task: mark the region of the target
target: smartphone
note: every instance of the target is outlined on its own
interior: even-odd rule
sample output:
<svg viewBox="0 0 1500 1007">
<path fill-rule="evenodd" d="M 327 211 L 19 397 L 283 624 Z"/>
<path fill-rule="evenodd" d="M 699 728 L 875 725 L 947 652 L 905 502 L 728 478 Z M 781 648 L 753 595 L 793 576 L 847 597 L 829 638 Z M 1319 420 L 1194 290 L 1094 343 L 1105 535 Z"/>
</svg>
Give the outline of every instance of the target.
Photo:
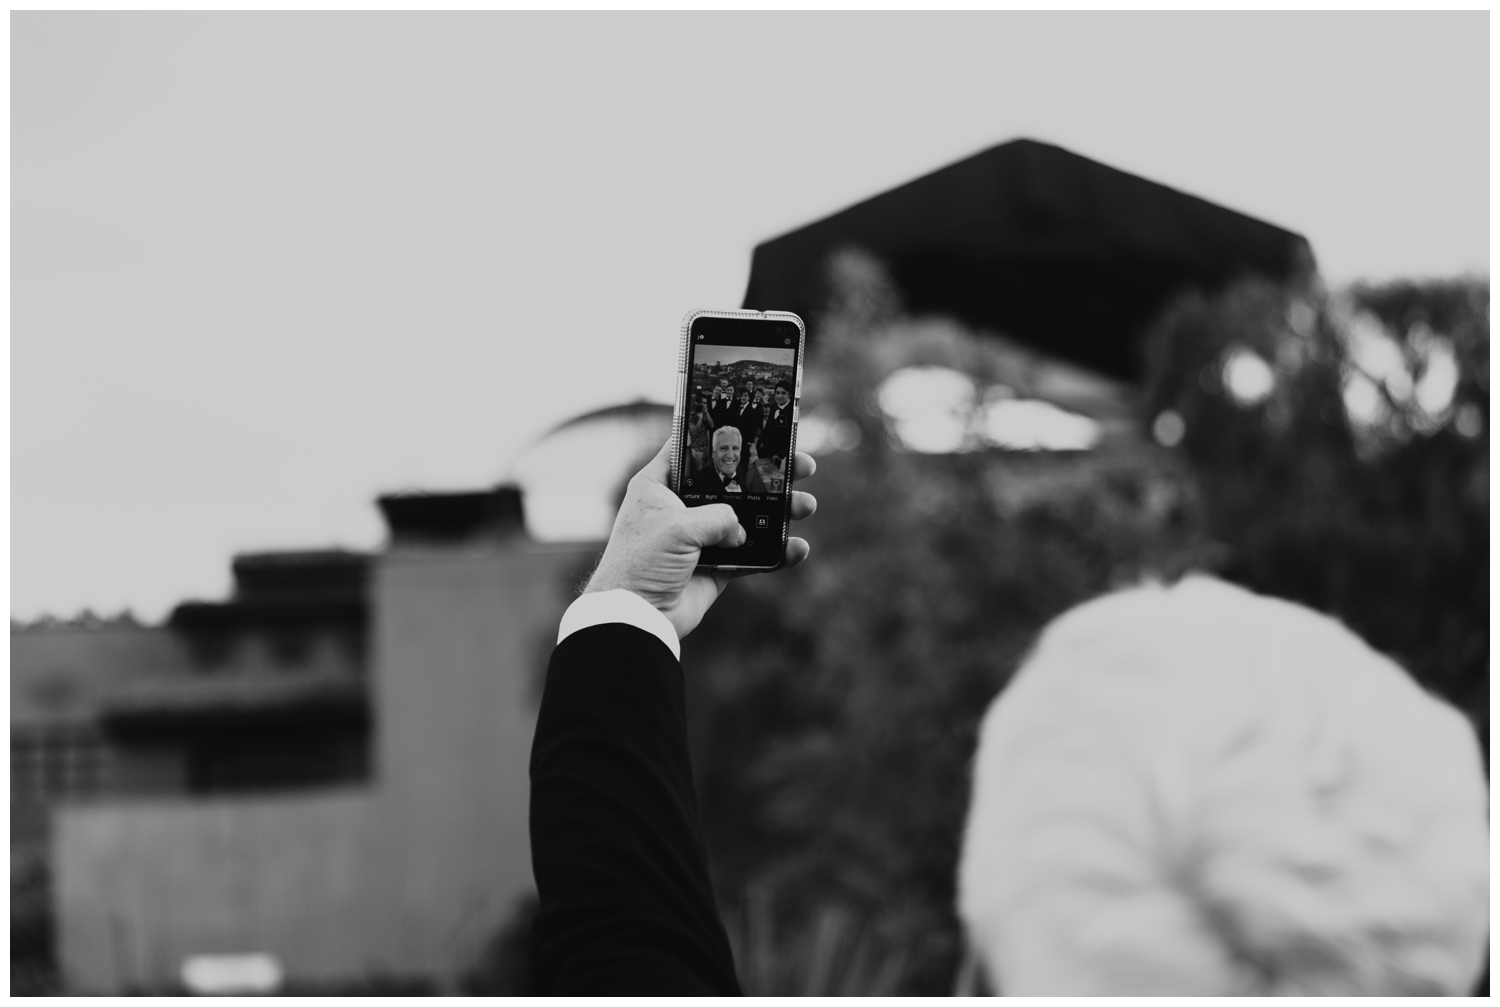
<svg viewBox="0 0 1500 1007">
<path fill-rule="evenodd" d="M 690 311 L 682 325 L 671 458 L 672 487 L 689 507 L 723 502 L 732 505 L 748 537 L 740 547 L 706 547 L 702 552 L 699 566 L 722 570 L 774 570 L 783 565 L 791 515 L 790 508 L 806 327 L 796 313 L 773 311 Z"/>
</svg>

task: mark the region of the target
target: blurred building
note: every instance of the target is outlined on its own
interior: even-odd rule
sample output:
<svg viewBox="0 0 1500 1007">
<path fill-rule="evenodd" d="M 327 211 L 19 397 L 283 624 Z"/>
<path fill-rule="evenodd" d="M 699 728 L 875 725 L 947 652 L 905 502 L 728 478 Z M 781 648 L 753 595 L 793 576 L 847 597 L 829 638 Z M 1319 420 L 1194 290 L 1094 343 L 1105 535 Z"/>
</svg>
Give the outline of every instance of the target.
<svg viewBox="0 0 1500 1007">
<path fill-rule="evenodd" d="M 53 812 L 52 857 L 59 959 L 67 989 L 85 992 L 160 991 L 175 988 L 183 962 L 196 954 L 269 953 L 297 986 L 424 980 L 444 989 L 456 982 L 497 927 L 531 889 L 526 821 L 526 773 L 535 685 L 549 642 L 543 627 L 554 624 L 568 598 L 569 574 L 588 564 L 587 549 L 538 545 L 526 539 L 518 521 L 476 523 L 462 535 L 454 512 L 473 512 L 476 495 L 382 500 L 394 534 L 391 549 L 368 560 L 360 604 L 367 619 L 358 662 L 346 651 L 324 647 L 325 659 L 294 666 L 276 633 L 241 623 L 232 609 L 209 617 L 238 627 L 237 650 L 196 622 L 166 628 L 190 649 L 206 640 L 220 645 L 191 661 L 185 675 L 154 677 L 107 697 L 99 727 L 117 785 L 106 774 L 94 800 L 64 801 Z"/>
<path fill-rule="evenodd" d="M 977 331 L 1000 334 L 1029 347 L 1109 377 L 1131 381 L 1141 373 L 1137 341 L 1148 324 L 1171 298 L 1187 290 L 1211 291 L 1249 274 L 1284 280 L 1312 273 L 1314 262 L 1309 243 L 1298 234 L 1045 143 L 1020 138 L 986 150 L 757 246 L 744 302 L 746 308 L 792 310 L 804 316 L 814 341 L 830 297 L 828 263 L 840 250 L 855 249 L 875 257 L 889 270 L 906 309 L 913 315 L 950 317 Z"/>
<path fill-rule="evenodd" d="M 161 992 L 179 988 L 183 963 L 202 955 L 271 955 L 294 992 L 367 988 L 456 989 L 496 932 L 532 894 L 527 823 L 527 767 L 536 701 L 558 619 L 592 562 L 627 478 L 664 441 L 671 410 L 637 402 L 566 423 L 527 452 L 523 472 L 541 488 L 555 460 L 573 458 L 579 432 L 594 446 L 606 435 L 615 461 L 594 485 L 564 487 L 581 522 L 542 521 L 547 543 L 527 534 L 521 489 L 511 485 L 470 493 L 403 493 L 378 500 L 389 531 L 389 546 L 378 553 L 296 552 L 237 556 L 230 600 L 179 604 L 164 626 L 93 620 L 12 627 L 12 850 L 48 845 L 58 961 L 68 992 Z"/>
<path fill-rule="evenodd" d="M 1152 439 L 1171 447 L 1184 436 L 1180 416 L 1143 417 L 1136 387 L 1145 367 L 1144 336 L 1165 308 L 1184 294 L 1211 294 L 1252 275 L 1280 282 L 1312 283 L 1316 268 L 1309 243 L 1298 234 L 1045 143 L 1020 138 L 986 150 L 756 246 L 744 307 L 791 309 L 804 316 L 814 348 L 830 319 L 861 329 L 886 372 L 876 395 L 894 436 L 909 450 L 938 454 L 999 449 L 994 465 L 1009 471 L 1011 486 L 1076 484 L 1085 471 L 1159 467 L 1158 460 L 1140 452 Z M 847 443 L 855 426 L 821 401 L 824 375 L 810 373 L 805 384 L 803 443 L 814 450 L 837 450 Z M 976 335 L 981 349 L 958 349 Z"/>
</svg>

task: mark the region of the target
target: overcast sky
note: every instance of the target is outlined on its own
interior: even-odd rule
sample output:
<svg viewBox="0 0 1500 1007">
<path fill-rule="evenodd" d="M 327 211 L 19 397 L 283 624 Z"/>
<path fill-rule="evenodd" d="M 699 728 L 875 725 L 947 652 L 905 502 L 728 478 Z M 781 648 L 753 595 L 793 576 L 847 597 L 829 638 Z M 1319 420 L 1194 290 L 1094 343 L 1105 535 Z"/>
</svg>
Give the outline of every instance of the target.
<svg viewBox="0 0 1500 1007">
<path fill-rule="evenodd" d="M 638 396 L 671 397 L 679 321 L 688 309 L 739 306 L 754 244 L 998 142 L 1022 136 L 1044 140 L 1306 234 L 1330 280 L 1488 272 L 1488 14 L 445 15 L 113 14 L 12 14 L 12 615 L 122 609 L 158 619 L 180 598 L 223 596 L 234 551 L 379 543 L 378 491 L 492 486 L 527 443 L 571 414 Z"/>
<path fill-rule="evenodd" d="M 696 364 L 715 365 L 724 364 L 747 360 L 786 365 L 790 365 L 795 357 L 793 351 L 759 347 L 739 346 L 710 346 L 704 345 L 696 348 L 693 359 Z"/>
</svg>

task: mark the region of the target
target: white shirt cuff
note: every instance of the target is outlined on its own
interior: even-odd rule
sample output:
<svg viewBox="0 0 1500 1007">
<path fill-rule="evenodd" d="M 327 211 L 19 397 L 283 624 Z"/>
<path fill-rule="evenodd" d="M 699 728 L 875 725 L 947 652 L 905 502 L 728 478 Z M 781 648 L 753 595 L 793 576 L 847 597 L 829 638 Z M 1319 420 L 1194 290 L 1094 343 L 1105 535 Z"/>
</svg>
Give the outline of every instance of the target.
<svg viewBox="0 0 1500 1007">
<path fill-rule="evenodd" d="M 669 648 L 675 658 L 680 661 L 680 644 L 674 628 L 668 618 L 638 595 L 622 588 L 580 595 L 566 610 L 560 623 L 557 644 L 579 630 L 602 624 L 621 623 L 633 626 L 657 637 Z"/>
</svg>

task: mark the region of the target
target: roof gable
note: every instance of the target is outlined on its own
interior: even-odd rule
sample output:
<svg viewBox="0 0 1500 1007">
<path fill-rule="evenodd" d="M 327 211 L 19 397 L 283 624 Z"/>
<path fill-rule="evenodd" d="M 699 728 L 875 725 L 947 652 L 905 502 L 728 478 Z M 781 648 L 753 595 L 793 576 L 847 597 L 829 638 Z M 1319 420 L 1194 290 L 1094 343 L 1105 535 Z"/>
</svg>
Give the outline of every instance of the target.
<svg viewBox="0 0 1500 1007">
<path fill-rule="evenodd" d="M 813 332 L 828 297 L 826 263 L 839 249 L 860 248 L 885 262 L 912 313 L 950 315 L 978 329 L 1001 332 L 1033 346 L 1119 378 L 1136 376 L 1135 341 L 1151 318 L 1176 292 L 1215 287 L 1246 273 L 1288 279 L 1311 266 L 1310 250 L 1300 235 L 1045 143 L 1022 139 L 998 145 L 756 247 L 745 308 L 793 310 L 804 316 Z"/>
</svg>

